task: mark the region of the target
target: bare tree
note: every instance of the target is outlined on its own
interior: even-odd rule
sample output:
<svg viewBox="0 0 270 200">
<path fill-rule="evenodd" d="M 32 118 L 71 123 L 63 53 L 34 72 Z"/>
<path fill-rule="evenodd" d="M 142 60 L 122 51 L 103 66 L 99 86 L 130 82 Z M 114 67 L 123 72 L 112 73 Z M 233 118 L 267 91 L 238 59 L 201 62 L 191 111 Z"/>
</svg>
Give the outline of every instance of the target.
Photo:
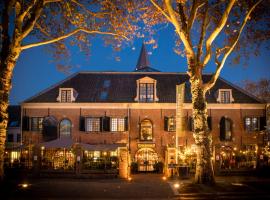
<svg viewBox="0 0 270 200">
<path fill-rule="evenodd" d="M 173 25 L 176 35 L 177 52 L 187 58 L 187 73 L 190 78 L 193 110 L 194 128 L 194 136 L 197 149 L 197 160 L 195 178 L 195 183 L 215 183 L 212 161 L 211 160 L 211 151 L 212 137 L 207 124 L 207 104 L 205 94 L 214 86 L 227 59 L 234 49 L 239 51 L 242 55 L 248 52 L 247 49 L 242 47 L 247 47 L 249 43 L 255 49 L 260 46 L 261 42 L 269 39 L 269 10 L 269 0 L 256 0 L 252 1 L 236 0 L 219 1 L 217 0 L 162 0 L 151 0 L 147 3 L 154 8 L 156 13 L 163 16 L 166 21 L 165 23 Z M 214 60 L 216 67 L 210 80 L 203 80 L 203 70 L 209 65 L 210 60 Z M 151 27 L 160 24 L 160 21 L 153 21 L 149 15 L 156 15 L 152 9 L 148 9 L 146 17 L 150 18 L 149 21 L 145 20 L 148 25 L 150 20 Z M 240 41 L 241 34 L 243 35 L 241 43 Z"/>
<path fill-rule="evenodd" d="M 260 99 L 264 102 L 269 103 L 270 101 L 270 80 L 265 78 L 263 78 L 256 81 L 245 80 L 243 84 L 243 88 L 250 93 L 254 95 Z"/>
<path fill-rule="evenodd" d="M 99 35 L 107 36 L 105 42 L 112 44 L 115 48 L 119 48 L 123 40 L 131 39 L 136 29 L 135 23 L 137 20 L 131 13 L 134 8 L 131 0 L 34 0 L 5 0 L 0 2 L 0 9 L 1 15 L 0 22 L 0 46 L 1 50 L 0 59 L 0 76 L 1 80 L 0 85 L 0 179 L 2 179 L 4 174 L 3 167 L 3 163 L 7 124 L 8 120 L 7 108 L 9 103 L 9 93 L 12 86 L 11 81 L 14 68 L 19 57 L 22 51 L 35 47 L 50 44 L 50 51 L 54 52 L 55 59 L 58 59 L 69 55 L 68 48 L 69 45 L 78 45 L 80 49 L 88 52 L 91 38 L 95 37 Z"/>
</svg>

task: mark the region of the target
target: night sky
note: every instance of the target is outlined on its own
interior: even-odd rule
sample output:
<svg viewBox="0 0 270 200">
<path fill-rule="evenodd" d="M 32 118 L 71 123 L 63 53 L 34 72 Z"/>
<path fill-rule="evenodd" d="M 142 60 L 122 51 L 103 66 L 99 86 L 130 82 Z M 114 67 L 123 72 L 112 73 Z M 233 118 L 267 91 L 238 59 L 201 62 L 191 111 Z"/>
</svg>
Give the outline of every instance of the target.
<svg viewBox="0 0 270 200">
<path fill-rule="evenodd" d="M 18 104 L 30 97 L 36 94 L 42 90 L 62 80 L 68 76 L 56 70 L 56 63 L 52 61 L 53 59 L 51 55 L 44 50 L 44 47 L 36 47 L 31 49 L 26 50 L 22 53 L 14 70 L 13 81 L 13 87 L 10 96 L 10 104 Z M 113 51 L 110 46 L 104 47 L 102 40 L 98 38 L 92 42 L 91 55 L 89 59 L 81 52 L 76 48 L 71 49 L 72 56 L 68 59 L 58 62 L 61 64 L 73 66 L 72 72 L 74 73 L 78 71 L 134 71 L 140 51 L 143 39 L 138 39 L 132 44 L 118 52 Z M 173 31 L 169 30 L 162 30 L 158 35 L 158 49 L 152 50 L 150 46 L 146 46 L 149 56 L 150 63 L 152 67 L 163 72 L 186 72 L 186 59 L 173 52 L 174 43 L 173 36 Z M 229 65 L 232 55 L 229 57 L 221 74 L 222 77 L 233 83 L 240 85 L 243 80 L 257 80 L 261 78 L 270 78 L 270 57 L 270 51 L 263 49 L 260 56 L 250 58 L 248 66 L 245 66 L 241 63 L 237 65 Z M 214 65 L 210 65 L 205 72 L 213 72 Z M 114 57 L 119 57 L 120 61 L 116 59 Z"/>
</svg>

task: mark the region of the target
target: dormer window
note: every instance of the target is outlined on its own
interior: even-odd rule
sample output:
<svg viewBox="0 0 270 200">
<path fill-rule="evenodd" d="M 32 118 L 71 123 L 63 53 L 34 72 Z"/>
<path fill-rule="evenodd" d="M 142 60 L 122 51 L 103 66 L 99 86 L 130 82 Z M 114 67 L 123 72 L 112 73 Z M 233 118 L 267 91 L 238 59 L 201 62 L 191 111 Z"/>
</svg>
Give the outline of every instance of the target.
<svg viewBox="0 0 270 200">
<path fill-rule="evenodd" d="M 77 92 L 72 88 L 60 88 L 59 91 L 59 96 L 57 97 L 57 101 L 65 103 L 67 102 L 71 102 L 75 101 L 77 96 Z"/>
<path fill-rule="evenodd" d="M 232 90 L 230 89 L 219 89 L 218 98 L 217 97 L 217 102 L 221 103 L 226 104 L 232 103 L 234 100 L 232 96 Z"/>
<path fill-rule="evenodd" d="M 135 97 L 135 101 L 142 102 L 153 102 L 158 101 L 156 90 L 156 80 L 153 79 L 149 77 L 144 77 L 144 78 L 137 80 L 137 96 Z"/>
<path fill-rule="evenodd" d="M 140 83 L 139 88 L 139 101 L 142 102 L 153 102 L 154 100 L 154 84 L 152 83 Z"/>
</svg>

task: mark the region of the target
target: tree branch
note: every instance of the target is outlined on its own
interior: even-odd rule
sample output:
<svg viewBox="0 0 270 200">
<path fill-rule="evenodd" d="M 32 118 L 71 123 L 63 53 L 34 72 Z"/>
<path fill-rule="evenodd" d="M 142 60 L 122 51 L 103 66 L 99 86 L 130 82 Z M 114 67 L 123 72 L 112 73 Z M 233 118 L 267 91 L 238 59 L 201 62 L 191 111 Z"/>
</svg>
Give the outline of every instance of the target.
<svg viewBox="0 0 270 200">
<path fill-rule="evenodd" d="M 183 32 L 177 19 L 175 15 L 175 13 L 172 7 L 171 0 L 165 0 L 165 4 L 169 13 L 171 19 L 171 23 L 173 24 L 175 28 L 177 33 L 182 41 L 185 47 L 185 49 L 189 57 L 193 57 L 194 59 L 194 52 L 192 48 L 191 41 L 187 38 L 185 33 Z"/>
<path fill-rule="evenodd" d="M 208 1 L 206 4 L 206 7 L 203 13 L 203 19 L 201 27 L 201 32 L 199 41 L 198 45 L 197 54 L 197 63 L 201 63 L 201 57 L 203 50 L 203 43 L 205 36 L 207 27 L 208 15 L 208 10 L 209 6 L 208 5 Z"/>
<path fill-rule="evenodd" d="M 60 2 L 64 0 L 45 0 L 44 3 L 44 4 L 53 3 Z"/>
<path fill-rule="evenodd" d="M 205 4 L 205 2 L 204 2 L 200 4 L 198 4 L 197 0 L 193 0 L 192 7 L 191 9 L 189 18 L 187 24 L 187 29 L 188 33 L 189 33 L 191 29 L 196 18 L 197 12 L 199 8 Z"/>
<path fill-rule="evenodd" d="M 44 45 L 54 43 L 67 38 L 79 32 L 82 32 L 90 34 L 97 34 L 108 35 L 119 36 L 125 38 L 126 40 L 130 40 L 126 36 L 117 34 L 116 33 L 106 32 L 98 31 L 96 30 L 92 31 L 82 28 L 78 28 L 66 34 L 49 40 L 36 43 L 25 45 L 21 47 L 21 50 L 29 49 L 30 48 Z"/>
<path fill-rule="evenodd" d="M 203 61 L 203 66 L 205 66 L 209 61 L 211 57 L 211 48 L 212 44 L 215 39 L 219 34 L 225 25 L 229 16 L 231 10 L 236 0 L 230 0 L 230 1 L 225 10 L 217 26 L 214 31 L 213 31 L 209 37 L 206 42 L 206 53 L 205 57 Z"/>
<path fill-rule="evenodd" d="M 26 9 L 25 11 L 21 13 L 18 17 L 22 19 L 22 21 L 25 17 L 27 13 L 28 14 L 35 4 L 36 4 L 37 0 L 33 0 L 31 4 L 30 2 L 30 4 Z"/>
<path fill-rule="evenodd" d="M 254 4 L 248 12 L 244 19 L 240 28 L 238 32 L 234 41 L 229 48 L 222 59 L 220 63 L 218 60 L 219 53 L 218 55 L 217 53 L 216 59 L 217 67 L 215 72 L 212 76 L 209 82 L 205 84 L 204 83 L 204 88 L 205 92 L 212 88 L 215 85 L 216 81 L 217 80 L 224 65 L 227 58 L 231 53 L 235 47 L 246 24 L 250 17 L 250 15 L 255 8 L 256 8 L 258 4 L 262 2 L 264 0 L 259 0 L 258 2 Z M 227 48 L 229 47 L 225 47 L 223 48 Z"/>
<path fill-rule="evenodd" d="M 80 3 L 76 0 L 71 0 L 71 2 L 72 2 L 80 7 L 86 12 L 91 15 L 98 17 L 102 16 L 106 14 L 110 14 L 108 12 L 106 13 L 107 12 L 101 13 L 97 13 L 93 12 L 88 9 L 82 4 Z"/>
<path fill-rule="evenodd" d="M 181 25 L 182 29 L 186 35 L 188 34 L 187 29 L 187 25 L 188 27 L 187 22 L 187 17 L 186 17 L 182 3 L 178 3 L 178 13 L 180 17 L 181 21 Z"/>
<path fill-rule="evenodd" d="M 167 14 L 154 0 L 150 0 L 151 2 L 157 9 L 158 10 L 166 17 L 168 21 L 172 23 L 172 20 L 171 19 Z"/>
<path fill-rule="evenodd" d="M 28 19 L 22 29 L 22 33 L 20 38 L 21 40 L 25 38 L 33 29 L 37 20 L 39 17 L 43 9 L 44 5 L 44 0 L 39 0 L 33 7 L 33 12 L 29 20 Z"/>
</svg>

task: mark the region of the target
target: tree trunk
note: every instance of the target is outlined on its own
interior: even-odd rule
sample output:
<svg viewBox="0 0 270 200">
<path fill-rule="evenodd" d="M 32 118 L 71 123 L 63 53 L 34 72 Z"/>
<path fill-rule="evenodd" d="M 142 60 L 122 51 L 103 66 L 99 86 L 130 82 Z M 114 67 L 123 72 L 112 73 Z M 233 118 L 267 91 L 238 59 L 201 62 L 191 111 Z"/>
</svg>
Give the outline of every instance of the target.
<svg viewBox="0 0 270 200">
<path fill-rule="evenodd" d="M 203 84 L 202 80 L 201 75 L 197 76 L 193 76 L 190 78 L 191 88 L 192 99 L 193 111 L 194 127 L 194 131 L 193 135 L 195 139 L 197 158 L 195 178 L 195 183 L 214 184 L 215 182 L 213 169 L 213 165 L 211 159 L 211 148 L 212 140 L 208 126 L 207 121 L 207 105 L 205 97 L 205 92 L 203 88 Z"/>
<path fill-rule="evenodd" d="M 1 62 L 0 65 L 0 80 L 1 78 L 0 85 L 0 180 L 3 180 L 4 174 L 4 158 L 5 146 L 7 130 L 8 120 L 8 115 L 7 110 L 9 103 L 9 94 L 12 86 L 11 81 L 14 67 L 18 58 L 20 54 L 20 48 L 11 47 L 7 49 L 5 53 L 2 52 Z"/>
</svg>

